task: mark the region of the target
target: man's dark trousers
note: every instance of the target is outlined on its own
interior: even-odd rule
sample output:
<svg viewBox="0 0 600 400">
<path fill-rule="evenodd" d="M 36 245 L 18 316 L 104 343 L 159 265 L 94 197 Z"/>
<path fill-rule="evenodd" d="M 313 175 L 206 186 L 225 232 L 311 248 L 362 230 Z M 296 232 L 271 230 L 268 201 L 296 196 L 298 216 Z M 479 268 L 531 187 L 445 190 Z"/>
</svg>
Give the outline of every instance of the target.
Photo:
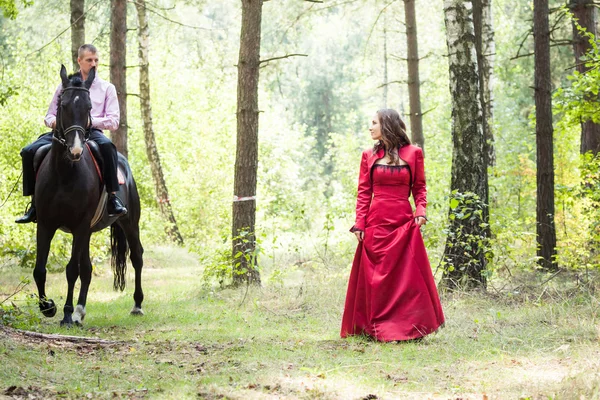
<svg viewBox="0 0 600 400">
<path fill-rule="evenodd" d="M 117 175 L 117 166 L 118 160 L 116 146 L 99 130 L 93 128 L 88 139 L 95 141 L 98 145 L 103 159 L 103 179 L 105 183 L 107 192 L 110 193 L 118 191 L 119 185 Z M 33 163 L 35 154 L 38 149 L 44 145 L 52 143 L 52 132 L 42 135 L 34 142 L 23 148 L 20 153 L 22 158 L 23 172 L 23 196 L 33 195 L 35 187 L 35 175 Z"/>
</svg>

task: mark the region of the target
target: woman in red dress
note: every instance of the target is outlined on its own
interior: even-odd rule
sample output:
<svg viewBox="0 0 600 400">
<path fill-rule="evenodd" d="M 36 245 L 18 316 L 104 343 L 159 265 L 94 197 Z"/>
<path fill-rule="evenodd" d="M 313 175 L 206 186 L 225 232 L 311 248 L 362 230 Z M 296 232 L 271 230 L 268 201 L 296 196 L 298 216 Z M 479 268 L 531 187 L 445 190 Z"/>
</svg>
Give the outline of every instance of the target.
<svg viewBox="0 0 600 400">
<path fill-rule="evenodd" d="M 341 330 L 341 337 L 366 334 L 380 341 L 396 341 L 416 339 L 436 331 L 444 322 L 444 316 L 421 234 L 420 227 L 426 223 L 426 188 L 423 155 L 421 148 L 411 145 L 405 126 L 396 110 L 384 109 L 377 112 L 371 124 L 370 131 L 372 139 L 378 141 L 374 147 L 363 152 L 360 170 L 356 211 L 356 222 L 352 229 L 359 241 L 355 256 L 349 281 Z M 414 214 L 408 197 L 412 194 L 416 208 Z"/>
</svg>

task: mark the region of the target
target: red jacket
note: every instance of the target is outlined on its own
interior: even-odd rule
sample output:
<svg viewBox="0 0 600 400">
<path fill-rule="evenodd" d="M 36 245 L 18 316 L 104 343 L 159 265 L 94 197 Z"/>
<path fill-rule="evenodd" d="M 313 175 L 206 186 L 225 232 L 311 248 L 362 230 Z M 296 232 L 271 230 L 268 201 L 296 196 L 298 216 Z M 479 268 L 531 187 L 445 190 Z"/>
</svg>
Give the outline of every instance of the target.
<svg viewBox="0 0 600 400">
<path fill-rule="evenodd" d="M 373 166 L 377 160 L 384 157 L 384 149 L 382 148 L 375 153 L 370 149 L 365 150 L 362 155 L 359 177 L 355 224 L 351 231 L 360 230 L 364 231 L 365 227 L 367 214 L 372 200 L 372 192 L 371 171 Z M 400 148 L 399 153 L 399 157 L 407 163 L 411 172 L 411 191 L 416 208 L 415 217 L 419 216 L 426 217 L 426 183 L 424 169 L 424 159 L 422 149 L 413 145 L 407 145 Z"/>
</svg>

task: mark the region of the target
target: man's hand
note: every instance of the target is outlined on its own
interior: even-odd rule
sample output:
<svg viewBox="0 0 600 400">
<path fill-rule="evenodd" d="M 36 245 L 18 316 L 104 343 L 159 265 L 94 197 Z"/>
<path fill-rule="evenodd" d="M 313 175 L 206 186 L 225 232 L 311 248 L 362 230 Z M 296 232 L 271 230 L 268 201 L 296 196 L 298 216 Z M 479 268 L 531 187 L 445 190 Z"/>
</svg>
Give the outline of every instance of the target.
<svg viewBox="0 0 600 400">
<path fill-rule="evenodd" d="M 50 129 L 55 129 L 56 127 L 56 120 L 52 122 L 50 127 L 52 128 Z"/>
</svg>

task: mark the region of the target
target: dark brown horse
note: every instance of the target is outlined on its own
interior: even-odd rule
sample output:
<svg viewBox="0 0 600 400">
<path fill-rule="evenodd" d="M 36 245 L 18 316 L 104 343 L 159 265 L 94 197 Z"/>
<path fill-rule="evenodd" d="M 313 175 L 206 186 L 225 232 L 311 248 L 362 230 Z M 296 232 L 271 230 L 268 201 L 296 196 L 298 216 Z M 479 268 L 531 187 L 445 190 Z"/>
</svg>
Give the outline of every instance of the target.
<svg viewBox="0 0 600 400">
<path fill-rule="evenodd" d="M 128 214 L 120 217 L 106 215 L 105 208 L 101 218 L 91 226 L 93 220 L 98 220 L 97 208 L 105 192 L 90 150 L 92 142 L 87 143 L 87 129 L 91 107 L 89 89 L 95 77 L 95 68 L 91 70 L 85 82 L 76 74 L 68 77 L 64 65 L 60 72 L 63 88 L 58 105 L 56 127 L 53 132 L 53 141 L 50 150 L 38 169 L 35 190 L 35 200 L 37 207 L 37 258 L 33 275 L 38 289 L 40 310 L 47 318 L 56 315 L 56 304 L 46 296 L 45 284 L 46 278 L 46 265 L 51 242 L 58 228 L 72 234 L 73 238 L 71 258 L 66 267 L 68 290 L 61 325 L 81 324 L 86 314 L 85 306 L 92 273 L 89 247 L 91 234 L 111 225 L 111 247 L 115 289 L 125 290 L 126 254 L 130 250 L 130 258 L 135 270 L 135 285 L 133 314 L 142 314 L 143 291 L 141 285 L 141 275 L 143 264 L 143 250 L 139 237 L 140 202 L 135 182 L 126 159 L 119 153 L 119 166 L 125 176 L 125 181 L 118 193 L 128 209 Z M 79 277 L 81 284 L 77 306 L 73 307 L 74 286 Z"/>
</svg>

